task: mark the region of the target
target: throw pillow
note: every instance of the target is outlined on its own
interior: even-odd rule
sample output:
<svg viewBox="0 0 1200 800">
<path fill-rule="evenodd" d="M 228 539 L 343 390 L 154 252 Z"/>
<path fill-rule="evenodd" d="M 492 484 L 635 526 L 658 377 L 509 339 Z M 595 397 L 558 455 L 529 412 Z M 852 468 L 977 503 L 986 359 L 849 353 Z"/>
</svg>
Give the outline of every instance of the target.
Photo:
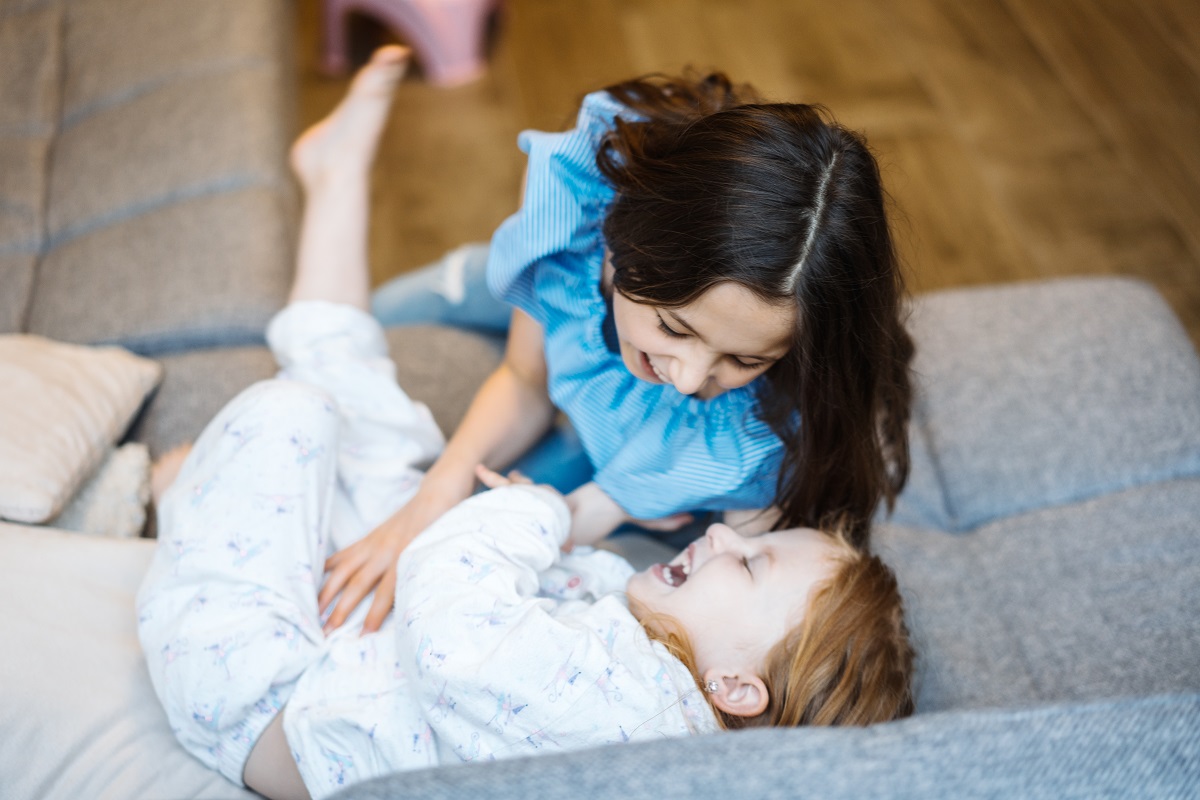
<svg viewBox="0 0 1200 800">
<path fill-rule="evenodd" d="M 48 523 L 55 528 L 89 534 L 121 538 L 139 537 L 145 527 L 148 505 L 150 498 L 150 477 L 151 461 L 148 448 L 142 443 L 130 443 L 110 451 L 95 473 L 91 476 L 59 515 Z"/>
<path fill-rule="evenodd" d="M 161 366 L 118 347 L 93 347 L 61 343 L 33 335 L 16 334 L 0 336 L 0 444 L 0 517 L 13 521 L 38 524 L 56 516 L 113 445 L 119 440 L 145 399 L 161 378 Z"/>
</svg>

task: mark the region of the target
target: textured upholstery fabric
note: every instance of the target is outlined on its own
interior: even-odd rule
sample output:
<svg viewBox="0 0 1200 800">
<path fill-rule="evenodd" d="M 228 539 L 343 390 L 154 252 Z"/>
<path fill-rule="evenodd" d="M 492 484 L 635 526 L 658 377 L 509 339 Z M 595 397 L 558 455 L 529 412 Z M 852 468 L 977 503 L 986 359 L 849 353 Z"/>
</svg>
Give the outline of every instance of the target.
<svg viewBox="0 0 1200 800">
<path fill-rule="evenodd" d="M 896 520 L 964 531 L 1005 515 L 1086 499 L 1102 493 L 1200 472 L 1200 366 L 1190 341 L 1160 296 L 1147 284 L 1127 279 L 1089 278 L 939 292 L 922 297 L 913 314 L 912 330 L 918 345 L 914 366 L 919 388 L 914 438 L 917 448 L 924 446 L 937 481 L 919 474 Z M 941 510 L 934 489 L 935 484 L 943 493 Z"/>
<path fill-rule="evenodd" d="M 0 293 L 0 333 L 19 333 L 23 327 L 22 322 L 28 297 L 32 287 L 36 258 L 31 254 L 0 254 L 0 286 L 4 286 L 4 291 Z M 4 168 L 0 167 L 0 176 Z"/>
<path fill-rule="evenodd" d="M 283 222 L 279 195 L 260 187 L 225 194 L 217 193 L 164 205 L 62 242 L 46 254 L 39 268 L 37 288 L 29 313 L 29 329 L 60 340 L 121 344 L 139 353 L 150 355 L 193 348 L 261 342 L 264 324 L 283 303 L 290 267 L 275 264 L 281 249 L 290 253 L 292 229 Z M 237 258 L 237 264 L 220 259 Z"/>
<path fill-rule="evenodd" d="M 919 658 L 918 711 L 1011 706 L 1179 691 L 1200 691 L 1200 532 L 1200 477 L 1110 493 L 1085 502 L 1008 517 L 967 534 L 884 526 L 876 532 L 876 547 L 896 571 L 905 594 Z"/>
<path fill-rule="evenodd" d="M 0 269 L 6 292 L 0 307 L 0 330 L 35 332 L 64 341 L 123 344 L 145 354 L 192 347 L 259 342 L 265 321 L 282 304 L 290 274 L 296 208 L 285 156 L 295 130 L 291 107 L 290 6 L 285 0 L 216 0 L 188 5 L 185 18 L 177 4 L 139 0 L 4 0 L 0 5 L 0 68 L 20 78 L 0 86 Z"/>
<path fill-rule="evenodd" d="M 250 346 L 201 350 L 164 356 L 160 360 L 166 370 L 161 385 L 131 434 L 133 439 L 146 443 L 155 457 L 176 444 L 193 441 L 227 401 L 254 382 L 273 376 L 277 368 L 267 348 Z M 391 356 L 397 364 L 397 378 L 412 397 L 428 404 L 443 432 L 451 432 L 456 428 L 477 388 L 500 361 L 499 345 L 485 337 L 459 330 L 429 326 L 387 329 Z"/>
<path fill-rule="evenodd" d="M 175 445 L 192 442 L 226 402 L 247 386 L 275 374 L 274 361 L 265 347 L 250 346 L 200 350 L 164 356 L 158 359 L 165 369 L 161 384 L 131 430 L 130 439 L 147 444 L 153 459 Z"/>
<path fill-rule="evenodd" d="M 719 734 L 696 740 L 671 740 L 628 747 L 620 745 L 571 754 L 520 759 L 395 775 L 353 786 L 334 796 L 339 800 L 464 800 L 485 797 L 495 800 L 560 800 L 564 797 L 636 800 L 775 798 L 929 800 L 968 798 L 1021 798 L 1025 800 L 1085 800 L 1135 797 L 1150 800 L 1191 797 L 1200 783 L 1200 695 L 1190 694 L 1037 709 L 921 715 L 904 721 L 867 728 L 766 730 Z"/>
<path fill-rule="evenodd" d="M 463 330 L 430 326 L 386 328 L 390 354 L 397 367 L 397 380 L 411 397 L 428 405 L 443 433 L 448 436 L 456 429 L 480 385 L 500 363 L 503 347 L 496 340 Z"/>
<path fill-rule="evenodd" d="M 0 79 L 0 285 L 5 289 L 0 295 L 0 333 L 21 332 L 25 310 L 31 291 L 36 258 L 43 242 L 45 187 L 50 139 L 54 128 L 55 100 L 57 15 L 48 11 L 28 11 L 18 14 L 26 5 L 10 1 L 0 4 L 0 76 L 21 76 L 19 80 Z"/>
</svg>

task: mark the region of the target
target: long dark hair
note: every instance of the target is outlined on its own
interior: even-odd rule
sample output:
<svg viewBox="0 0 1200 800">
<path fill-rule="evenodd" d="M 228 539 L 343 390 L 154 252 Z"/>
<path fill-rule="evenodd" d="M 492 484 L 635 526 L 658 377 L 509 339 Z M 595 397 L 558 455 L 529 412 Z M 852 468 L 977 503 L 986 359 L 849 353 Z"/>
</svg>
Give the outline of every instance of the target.
<svg viewBox="0 0 1200 800">
<path fill-rule="evenodd" d="M 842 528 L 856 545 L 865 546 L 880 498 L 891 508 L 910 471 L 907 432 L 911 401 L 909 367 L 914 347 L 904 325 L 904 283 L 890 233 L 878 166 L 863 137 L 836 124 L 819 105 L 761 103 L 748 86 L 735 86 L 720 72 L 700 78 L 646 77 L 609 87 L 607 92 L 634 113 L 629 119 L 617 119 L 598 151 L 597 165 L 616 193 L 602 227 L 614 270 L 614 289 L 636 302 L 671 307 L 686 305 L 717 283 L 733 280 L 770 303 L 796 303 L 797 323 L 790 352 L 764 375 L 757 412 L 785 446 L 774 502 L 781 513 L 775 527 Z"/>
</svg>

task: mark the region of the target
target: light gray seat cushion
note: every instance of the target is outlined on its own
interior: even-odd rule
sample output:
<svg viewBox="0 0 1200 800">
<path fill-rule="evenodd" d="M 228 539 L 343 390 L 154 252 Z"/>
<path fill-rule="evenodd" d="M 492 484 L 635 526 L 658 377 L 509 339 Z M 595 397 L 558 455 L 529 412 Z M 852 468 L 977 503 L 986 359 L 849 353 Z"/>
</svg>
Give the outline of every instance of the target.
<svg viewBox="0 0 1200 800">
<path fill-rule="evenodd" d="M 774 798 L 929 800 L 968 798 L 1020 798 L 1024 800 L 1085 800 L 1134 797 L 1149 799 L 1194 797 L 1200 781 L 1200 695 L 1191 694 L 1028 710 L 931 714 L 868 728 L 758 730 L 588 750 L 569 754 L 509 760 L 398 774 L 356 785 L 334 796 L 339 800 L 464 800 L 485 797 L 495 800 L 553 800 L 602 797 L 635 800 Z"/>
<path fill-rule="evenodd" d="M 0 276 L 6 289 L 0 307 L 0 331 L 22 330 L 66 341 L 123 344 L 148 355 L 191 347 L 259 342 L 266 319 L 283 303 L 291 271 L 297 202 L 286 159 L 294 129 L 290 45 L 290 7 L 286 0 L 213 0 L 181 6 L 140 0 L 4 0 L 0 5 L 0 60 L 6 79 L 0 101 Z"/>
<path fill-rule="evenodd" d="M 880 555 L 896 570 L 908 604 L 908 616 L 918 653 L 918 711 L 1015 706 L 1200 689 L 1200 477 L 1110 493 L 1081 503 L 1011 516 L 965 535 L 887 525 L 875 532 Z"/>
<path fill-rule="evenodd" d="M 257 381 L 272 377 L 278 369 L 267 347 L 253 346 L 199 350 L 160 357 L 165 378 L 132 429 L 130 438 L 147 444 L 155 457 L 176 444 L 193 441 L 222 407 L 239 392 Z M 463 330 L 434 326 L 394 327 L 386 330 L 391 356 L 397 367 L 397 381 L 411 396 L 429 406 L 440 428 L 448 435 L 456 428 L 480 384 L 498 366 L 502 350 L 496 340 Z"/>
<path fill-rule="evenodd" d="M 918 393 L 911 434 L 914 457 L 913 475 L 895 516 L 897 523 L 966 531 L 1003 516 L 1068 503 L 1151 482 L 1200 473 L 1200 363 L 1188 337 L 1155 289 L 1141 282 L 1122 278 L 1080 278 L 934 293 L 918 298 L 912 320 Z"/>
</svg>

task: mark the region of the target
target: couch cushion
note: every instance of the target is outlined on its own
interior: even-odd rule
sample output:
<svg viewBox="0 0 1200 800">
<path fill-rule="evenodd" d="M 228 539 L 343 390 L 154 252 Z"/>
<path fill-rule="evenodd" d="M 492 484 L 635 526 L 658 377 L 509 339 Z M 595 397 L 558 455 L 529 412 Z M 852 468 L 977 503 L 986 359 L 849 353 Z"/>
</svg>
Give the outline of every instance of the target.
<svg viewBox="0 0 1200 800">
<path fill-rule="evenodd" d="M 1120 278 L 1086 278 L 940 292 L 918 299 L 911 326 L 917 345 L 918 394 L 913 437 L 937 480 L 916 481 L 901 501 L 900 521 L 962 531 L 1010 514 L 1066 503 L 1149 482 L 1200 474 L 1200 362 L 1188 337 L 1159 295 L 1145 283 Z"/>
<path fill-rule="evenodd" d="M 176 444 L 193 441 L 228 400 L 253 383 L 273 376 L 278 368 L 265 346 L 192 351 L 161 357 L 165 375 L 157 393 L 133 429 L 132 438 L 147 443 L 155 457 Z M 478 387 L 499 363 L 500 346 L 490 338 L 457 329 L 434 326 L 411 326 L 386 329 L 391 355 L 396 364 L 399 383 L 415 399 L 428 404 L 441 430 L 450 434 L 457 427 Z"/>
<path fill-rule="evenodd" d="M 151 463 L 147 446 L 140 443 L 128 443 L 122 446 L 111 449 L 102 463 L 81 487 L 64 510 L 46 524 L 57 529 L 92 535 L 125 538 L 142 536 L 146 532 L 151 489 L 150 483 Z"/>
<path fill-rule="evenodd" d="M 165 372 L 160 386 L 132 428 L 129 438 L 146 444 L 155 459 L 174 446 L 194 441 L 225 403 L 243 389 L 258 381 L 272 376 L 277 368 L 267 348 L 250 346 L 200 350 L 159 357 Z"/>
<path fill-rule="evenodd" d="M 41 523 L 57 515 L 123 434 L 162 374 L 158 364 L 118 348 L 91 348 L 55 342 L 34 335 L 0 335 L 0 422 L 0 517 L 18 522 Z"/>
<path fill-rule="evenodd" d="M 0 123 L 0 163 L 19 158 L 31 175 L 0 175 L 0 208 L 16 209 L 17 217 L 0 220 L 0 257 L 17 253 L 37 257 L 23 296 L 0 305 L 0 325 L 79 343 L 119 343 L 146 354 L 197 346 L 261 342 L 264 323 L 284 301 L 292 264 L 296 203 L 286 157 L 294 129 L 292 101 L 291 10 L 286 0 L 214 0 L 189 6 L 184 19 L 175 4 L 137 0 L 74 0 L 41 4 L 42 11 L 10 12 L 11 1 L 0 18 L 0 42 L 5 73 L 4 105 L 3 122 L 16 115 L 32 120 L 16 143 L 14 129 Z M 49 147 L 53 159 L 25 158 L 16 148 Z M 28 262 L 4 263 L 5 272 L 28 268 Z M 38 232 L 31 238 L 16 222 Z"/>
<path fill-rule="evenodd" d="M 1069 506 L 1046 509 L 1001 520 L 966 535 L 886 525 L 878 527 L 875 541 L 882 555 L 895 568 L 906 596 L 920 663 L 919 711 L 1018 705 L 1200 689 L 1200 534 L 1200 478 L 1138 487 Z"/>
<path fill-rule="evenodd" d="M 109 539 L 0 523 L 0 602 L 21 612 L 7 615 L 0 666 L 3 701 L 0 706 L 0 769 L 6 798 L 252 798 L 258 796 L 234 786 L 205 767 L 177 744 L 152 688 L 137 638 L 134 598 L 155 546 L 145 539 Z"/>
<path fill-rule="evenodd" d="M 60 12 L 53 9 L 29 10 L 33 5 L 7 3 L 0 7 L 0 84 L 0 287 L 0 333 L 21 332 L 32 288 L 35 263 L 44 240 L 47 159 L 56 119 L 59 73 L 59 42 Z"/>
<path fill-rule="evenodd" d="M 0 295 L 0 334 L 15 333 L 22 330 L 25 311 L 32 285 L 37 257 L 31 254 L 0 254 L 0 286 L 4 286 L 4 290 Z"/>
<path fill-rule="evenodd" d="M 146 88 L 138 85 L 65 115 L 55 146 L 50 185 L 48 226 L 52 243 L 57 244 L 86 232 L 152 209 L 231 188 L 265 186 L 286 191 L 287 174 L 280 169 L 280 156 L 287 151 L 279 104 L 260 102 L 277 88 L 278 79 L 269 66 L 233 62 L 209 71 L 180 71 Z"/>
<path fill-rule="evenodd" d="M 280 57 L 289 55 L 293 35 L 287 6 L 274 0 L 208 0 L 190 9 L 184 25 L 177 5 L 143 0 L 72 0 L 66 43 L 72 62 L 63 90 L 63 118 L 68 125 L 96 111 L 172 85 L 187 86 L 189 81 L 207 75 L 239 80 L 240 68 L 251 67 L 266 75 L 274 75 L 279 84 L 265 96 L 284 97 L 289 93 L 291 62 Z M 263 108 L 247 110 L 252 114 L 261 114 L 260 127 L 248 133 L 254 137 L 288 135 L 288 129 L 268 119 L 272 103 Z M 286 147 L 291 142 L 286 139 L 273 145 Z"/>
<path fill-rule="evenodd" d="M 59 242 L 45 254 L 38 269 L 37 288 L 28 312 L 27 329 L 55 339 L 88 343 L 116 343 L 148 356 L 192 348 L 261 343 L 266 322 L 283 305 L 290 279 L 290 266 L 285 270 L 282 259 L 292 251 L 294 234 L 278 192 L 261 187 L 215 191 L 165 204 Z"/>
<path fill-rule="evenodd" d="M 429 406 L 441 430 L 448 436 L 456 430 L 481 384 L 501 362 L 502 343 L 486 336 L 460 329 L 427 325 L 391 327 L 386 330 L 390 354 L 397 367 L 397 380 L 412 398 Z"/>
</svg>

